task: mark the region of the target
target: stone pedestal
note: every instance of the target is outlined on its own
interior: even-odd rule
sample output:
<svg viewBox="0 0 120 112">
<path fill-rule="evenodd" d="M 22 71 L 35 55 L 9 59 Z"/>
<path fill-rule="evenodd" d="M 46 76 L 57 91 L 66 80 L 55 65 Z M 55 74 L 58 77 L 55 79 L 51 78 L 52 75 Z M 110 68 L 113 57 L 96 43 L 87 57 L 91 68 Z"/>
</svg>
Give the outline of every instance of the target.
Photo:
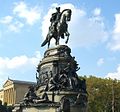
<svg viewBox="0 0 120 112">
<path fill-rule="evenodd" d="M 53 76 L 54 75 L 58 73 L 67 66 L 65 65 L 68 64 L 68 63 L 72 58 L 70 54 L 71 53 L 71 49 L 67 46 L 63 45 L 59 45 L 59 46 L 49 49 L 44 53 L 44 57 L 40 63 L 39 62 L 38 69 L 40 79 L 45 73 L 46 75 L 46 71 L 49 75 L 50 71 L 52 71 Z"/>
<path fill-rule="evenodd" d="M 26 95 L 24 100 L 20 105 L 16 105 L 14 110 L 12 111 L 15 112 L 86 112 L 87 110 L 87 99 L 86 84 L 85 79 L 79 79 L 79 78 L 76 72 L 77 71 L 80 69 L 75 59 L 76 58 L 71 55 L 71 50 L 68 46 L 62 45 L 60 45 L 53 48 L 46 50 L 46 51 L 42 60 L 38 65 L 37 69 L 36 80 L 37 78 L 37 83 L 36 87 L 30 88 L 30 89 Z"/>
<path fill-rule="evenodd" d="M 38 105 L 34 104 L 36 105 L 26 106 L 21 106 L 21 107 L 18 105 L 16 105 L 16 109 L 15 109 L 11 112 L 57 112 L 57 110 L 59 107 L 59 105 L 55 104 L 57 105 L 52 104 L 54 105 L 48 104 L 40 104 Z M 82 108 L 78 105 L 74 105 L 70 107 L 70 112 L 86 112 L 86 108 L 83 108 L 82 106 Z M 17 109 L 19 110 L 16 110 Z"/>
</svg>

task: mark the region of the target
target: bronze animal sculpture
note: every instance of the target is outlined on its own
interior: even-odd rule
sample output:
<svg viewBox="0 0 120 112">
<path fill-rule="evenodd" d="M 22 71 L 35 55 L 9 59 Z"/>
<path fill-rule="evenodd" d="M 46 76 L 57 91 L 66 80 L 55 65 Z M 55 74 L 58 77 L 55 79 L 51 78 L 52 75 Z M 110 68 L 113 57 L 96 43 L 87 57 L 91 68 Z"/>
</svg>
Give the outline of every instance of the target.
<svg viewBox="0 0 120 112">
<path fill-rule="evenodd" d="M 69 39 L 69 35 L 70 35 L 68 31 L 68 26 L 67 22 L 71 20 L 71 16 L 72 12 L 71 9 L 65 9 L 61 12 L 60 17 L 60 19 L 59 20 L 55 26 L 53 25 L 52 24 L 49 28 L 49 31 L 47 35 L 45 40 L 44 41 L 41 45 L 41 46 L 45 46 L 48 42 L 48 47 L 49 49 L 51 39 L 54 38 L 56 40 L 55 45 L 59 45 L 59 43 L 60 37 L 64 39 L 64 35 L 65 37 L 66 35 L 67 39 L 65 43 L 67 44 Z"/>
</svg>

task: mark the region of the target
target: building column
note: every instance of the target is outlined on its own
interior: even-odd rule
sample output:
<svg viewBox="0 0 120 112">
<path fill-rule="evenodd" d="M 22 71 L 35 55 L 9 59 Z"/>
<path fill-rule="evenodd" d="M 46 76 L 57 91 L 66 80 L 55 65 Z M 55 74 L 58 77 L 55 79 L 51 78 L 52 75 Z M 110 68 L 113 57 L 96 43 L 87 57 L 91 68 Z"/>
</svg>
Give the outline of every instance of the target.
<svg viewBox="0 0 120 112">
<path fill-rule="evenodd" d="M 12 97 L 11 92 L 11 87 L 9 90 L 9 96 L 10 100 L 9 98 L 9 104 L 11 104 L 11 95 Z"/>
<path fill-rule="evenodd" d="M 12 88 L 10 88 L 9 91 L 9 104 L 12 104 Z"/>
<path fill-rule="evenodd" d="M 16 90 L 15 87 L 13 93 L 14 91 L 13 95 L 14 93 L 14 99 L 13 97 L 14 101 L 14 105 L 16 102 Z"/>
<path fill-rule="evenodd" d="M 8 91 L 8 104 L 10 104 L 10 100 L 11 98 L 10 93 L 11 95 L 10 90 L 9 88 Z"/>
<path fill-rule="evenodd" d="M 13 104 L 12 99 L 13 101 L 13 96 L 12 89 L 11 87 L 11 104 Z"/>
<path fill-rule="evenodd" d="M 13 99 L 14 99 L 13 95 L 14 97 L 13 88 L 11 88 L 11 104 L 14 104 Z"/>
<path fill-rule="evenodd" d="M 8 88 L 8 103 L 9 105 L 10 97 L 10 93 Z"/>
<path fill-rule="evenodd" d="M 6 90 L 6 94 L 5 98 L 6 96 L 6 101 L 4 101 L 8 103 L 8 90 Z"/>
<path fill-rule="evenodd" d="M 6 90 L 4 90 L 4 95 L 3 102 L 6 102 Z"/>
<path fill-rule="evenodd" d="M 4 90 L 6 91 L 5 94 L 5 102 L 9 103 L 8 102 L 8 90 Z"/>
<path fill-rule="evenodd" d="M 13 104 L 15 104 L 15 96 L 14 87 L 12 91 L 13 91 Z"/>
</svg>

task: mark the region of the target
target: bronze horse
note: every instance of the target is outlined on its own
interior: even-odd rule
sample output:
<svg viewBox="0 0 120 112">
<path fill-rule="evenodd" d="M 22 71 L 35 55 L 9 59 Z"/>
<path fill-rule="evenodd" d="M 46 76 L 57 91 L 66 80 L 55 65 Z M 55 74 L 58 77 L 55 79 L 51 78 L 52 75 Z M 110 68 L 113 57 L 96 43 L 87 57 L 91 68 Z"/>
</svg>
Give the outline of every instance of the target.
<svg viewBox="0 0 120 112">
<path fill-rule="evenodd" d="M 47 35 L 45 40 L 44 41 L 41 45 L 42 46 L 46 45 L 48 42 L 48 47 L 49 49 L 51 39 L 54 38 L 56 40 L 55 45 L 59 45 L 59 43 L 60 37 L 64 39 L 64 33 L 67 38 L 66 42 L 65 43 L 67 44 L 69 39 L 69 35 L 70 35 L 67 29 L 68 29 L 68 25 L 67 22 L 71 20 L 71 16 L 72 12 L 71 9 L 64 9 L 61 13 L 60 19 L 56 26 L 56 30 L 52 27 L 54 26 L 50 26 L 49 29 L 49 31 Z"/>
</svg>

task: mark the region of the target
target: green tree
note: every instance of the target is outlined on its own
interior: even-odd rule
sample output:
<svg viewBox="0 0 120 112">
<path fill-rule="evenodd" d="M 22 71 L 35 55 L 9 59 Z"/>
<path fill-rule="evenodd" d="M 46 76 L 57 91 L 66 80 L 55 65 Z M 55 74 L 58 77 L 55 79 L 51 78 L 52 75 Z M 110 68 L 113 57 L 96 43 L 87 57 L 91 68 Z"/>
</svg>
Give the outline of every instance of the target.
<svg viewBox="0 0 120 112">
<path fill-rule="evenodd" d="M 84 76 L 83 78 L 87 79 L 86 80 L 87 87 L 88 97 L 88 112 L 112 112 L 112 108 L 114 105 L 114 108 L 115 112 L 120 112 L 120 81 L 118 80 L 107 79 L 99 78 L 92 76 L 88 77 Z"/>
</svg>

